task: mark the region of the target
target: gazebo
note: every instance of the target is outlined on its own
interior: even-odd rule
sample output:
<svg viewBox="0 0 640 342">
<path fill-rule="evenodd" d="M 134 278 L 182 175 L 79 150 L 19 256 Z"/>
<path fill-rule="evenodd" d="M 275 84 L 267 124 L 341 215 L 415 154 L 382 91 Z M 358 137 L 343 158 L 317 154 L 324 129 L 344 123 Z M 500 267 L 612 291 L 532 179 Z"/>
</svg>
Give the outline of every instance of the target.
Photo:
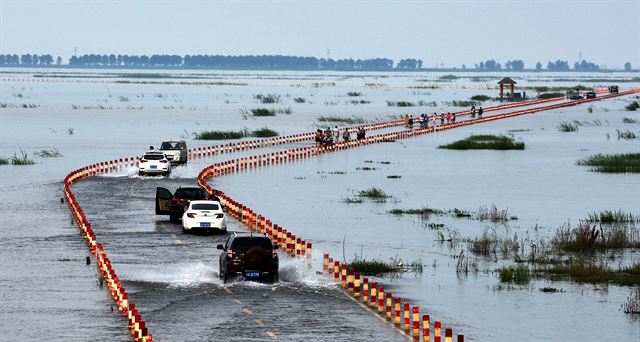
<svg viewBox="0 0 640 342">
<path fill-rule="evenodd" d="M 500 81 L 498 83 L 500 88 L 500 92 L 499 94 L 501 99 L 505 98 L 504 97 L 504 88 L 505 84 L 510 86 L 510 91 L 508 97 L 512 99 L 514 98 L 514 94 L 515 86 L 516 82 L 510 78 L 509 77 L 505 77 Z"/>
</svg>

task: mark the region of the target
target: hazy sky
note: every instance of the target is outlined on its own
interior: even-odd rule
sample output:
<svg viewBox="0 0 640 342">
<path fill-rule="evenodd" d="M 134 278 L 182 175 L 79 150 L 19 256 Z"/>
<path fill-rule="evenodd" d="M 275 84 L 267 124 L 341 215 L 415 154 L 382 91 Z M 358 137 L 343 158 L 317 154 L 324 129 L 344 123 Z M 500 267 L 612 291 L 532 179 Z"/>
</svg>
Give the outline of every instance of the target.
<svg viewBox="0 0 640 342">
<path fill-rule="evenodd" d="M 581 52 L 583 58 L 608 67 L 620 67 L 629 60 L 635 67 L 640 66 L 640 0 L 578 1 L 564 0 L 450 1 L 263 1 L 129 0 L 55 1 L 39 0 L 0 0 L 0 53 L 49 53 L 68 59 L 78 47 L 78 53 L 115 54 L 278 54 L 326 57 L 328 48 L 332 58 L 355 58 L 387 57 L 396 60 L 405 57 L 421 58 L 426 67 L 471 65 L 493 57 L 499 62 L 517 58 L 523 59 L 527 67 L 532 67 L 536 62 L 559 58 L 574 63 Z"/>
</svg>

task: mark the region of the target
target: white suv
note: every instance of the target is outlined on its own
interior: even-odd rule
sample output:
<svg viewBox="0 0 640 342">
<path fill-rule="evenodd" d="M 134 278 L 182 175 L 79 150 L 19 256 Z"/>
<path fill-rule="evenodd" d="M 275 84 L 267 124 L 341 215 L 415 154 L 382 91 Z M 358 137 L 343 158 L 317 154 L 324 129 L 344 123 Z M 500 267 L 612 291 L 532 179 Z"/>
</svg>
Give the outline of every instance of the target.
<svg viewBox="0 0 640 342">
<path fill-rule="evenodd" d="M 218 201 L 208 200 L 191 200 L 182 217 L 183 233 L 195 229 L 211 230 L 215 229 L 225 234 L 227 230 L 227 225 L 226 218 L 221 205 Z"/>
<path fill-rule="evenodd" d="M 187 163 L 187 146 L 185 140 L 169 140 L 161 143 L 160 152 L 164 153 L 171 162 L 171 163 L 178 164 Z"/>
<path fill-rule="evenodd" d="M 158 152 L 148 151 L 139 161 L 138 171 L 139 175 L 145 175 L 150 174 L 157 175 L 159 174 L 167 176 L 171 173 L 171 164 L 163 152 Z"/>
</svg>

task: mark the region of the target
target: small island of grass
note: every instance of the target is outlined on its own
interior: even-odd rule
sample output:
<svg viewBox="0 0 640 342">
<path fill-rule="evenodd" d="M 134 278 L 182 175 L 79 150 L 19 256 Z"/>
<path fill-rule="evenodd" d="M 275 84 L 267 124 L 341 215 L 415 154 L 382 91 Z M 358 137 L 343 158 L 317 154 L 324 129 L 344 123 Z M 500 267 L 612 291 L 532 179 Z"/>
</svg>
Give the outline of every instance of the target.
<svg viewBox="0 0 640 342">
<path fill-rule="evenodd" d="M 439 146 L 439 148 L 446 149 L 462 150 L 477 149 L 509 150 L 524 150 L 525 146 L 524 142 L 516 142 L 513 138 L 501 135 L 500 136 L 492 135 L 473 135 L 469 137 L 449 144 Z"/>
</svg>

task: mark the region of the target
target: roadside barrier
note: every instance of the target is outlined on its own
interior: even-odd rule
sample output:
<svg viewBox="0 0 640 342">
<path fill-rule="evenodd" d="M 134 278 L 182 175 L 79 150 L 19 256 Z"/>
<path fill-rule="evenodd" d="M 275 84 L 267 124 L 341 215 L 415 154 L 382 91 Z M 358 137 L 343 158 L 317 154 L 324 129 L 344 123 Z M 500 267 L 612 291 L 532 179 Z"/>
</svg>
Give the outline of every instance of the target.
<svg viewBox="0 0 640 342">
<path fill-rule="evenodd" d="M 375 135 L 363 139 L 336 143 L 329 146 L 308 146 L 218 162 L 203 169 L 198 176 L 198 184 L 210 194 L 215 195 L 223 202 L 229 215 L 237 219 L 253 231 L 266 233 L 290 257 L 305 257 L 310 264 L 312 255 L 312 243 L 299 237 L 218 190 L 214 190 L 206 181 L 210 178 L 260 167 L 305 159 L 331 152 L 399 139 L 404 139 L 458 127 L 569 106 L 620 96 L 638 93 L 640 88 L 624 92 L 604 95 L 597 98 L 561 103 L 479 118 L 443 125 Z M 98 162 L 72 171 L 64 178 L 64 194 L 73 217 L 91 253 L 96 256 L 101 282 L 106 282 L 110 294 L 117 306 L 119 312 L 127 319 L 132 338 L 137 342 L 152 342 L 153 338 L 137 307 L 128 299 L 128 294 L 119 279 L 102 245 L 98 241 L 90 223 L 71 190 L 74 184 L 89 177 L 121 171 L 125 168 L 139 165 L 140 157 L 127 157 L 104 162 Z M 377 312 L 389 318 L 390 302 L 395 303 L 395 326 L 400 324 L 399 310 L 402 299 L 394 297 L 389 293 L 384 298 L 384 285 L 369 281 L 365 276 L 360 284 L 361 275 L 354 271 L 348 286 L 353 290 L 346 293 L 357 298 L 356 294 L 363 293 L 362 300 L 366 304 L 368 300 L 372 312 Z M 315 133 L 308 133 L 281 137 L 189 149 L 189 159 L 292 143 L 313 139 Z M 326 273 L 333 271 L 335 280 L 342 283 L 342 287 L 346 288 L 347 265 L 333 259 L 328 253 L 324 253 L 323 264 L 327 265 Z M 485 112 L 557 101 L 563 98 L 528 101 L 485 108 Z M 348 128 L 351 132 L 361 127 L 368 131 L 405 125 L 402 120 L 393 121 Z M 415 317 L 413 333 L 409 333 L 410 323 L 409 303 L 404 302 L 404 326 L 406 335 L 415 337 Z M 434 325 L 434 341 L 440 342 L 441 334 L 441 322 L 436 321 Z M 423 319 L 423 339 L 429 341 L 429 320 L 426 314 L 427 320 Z M 464 341 L 464 335 L 458 335 L 458 341 Z M 467 115 L 469 112 L 460 112 L 456 115 Z M 386 298 L 387 308 L 382 309 Z M 417 317 L 420 311 L 416 306 Z"/>
<path fill-rule="evenodd" d="M 128 294 L 119 279 L 113 267 L 109 258 L 105 252 L 102 244 L 98 243 L 90 223 L 71 190 L 72 185 L 88 177 L 103 173 L 116 171 L 118 165 L 123 166 L 121 161 L 119 165 L 117 160 L 97 163 L 70 172 L 64 179 L 64 192 L 66 200 L 74 219 L 78 226 L 86 242 L 90 252 L 96 256 L 96 262 L 100 277 L 100 284 L 106 283 L 109 292 L 116 304 L 118 310 L 123 316 L 127 318 L 130 331 L 135 342 L 153 342 L 152 336 L 149 332 L 145 322 L 135 305 L 128 298 Z"/>
</svg>

